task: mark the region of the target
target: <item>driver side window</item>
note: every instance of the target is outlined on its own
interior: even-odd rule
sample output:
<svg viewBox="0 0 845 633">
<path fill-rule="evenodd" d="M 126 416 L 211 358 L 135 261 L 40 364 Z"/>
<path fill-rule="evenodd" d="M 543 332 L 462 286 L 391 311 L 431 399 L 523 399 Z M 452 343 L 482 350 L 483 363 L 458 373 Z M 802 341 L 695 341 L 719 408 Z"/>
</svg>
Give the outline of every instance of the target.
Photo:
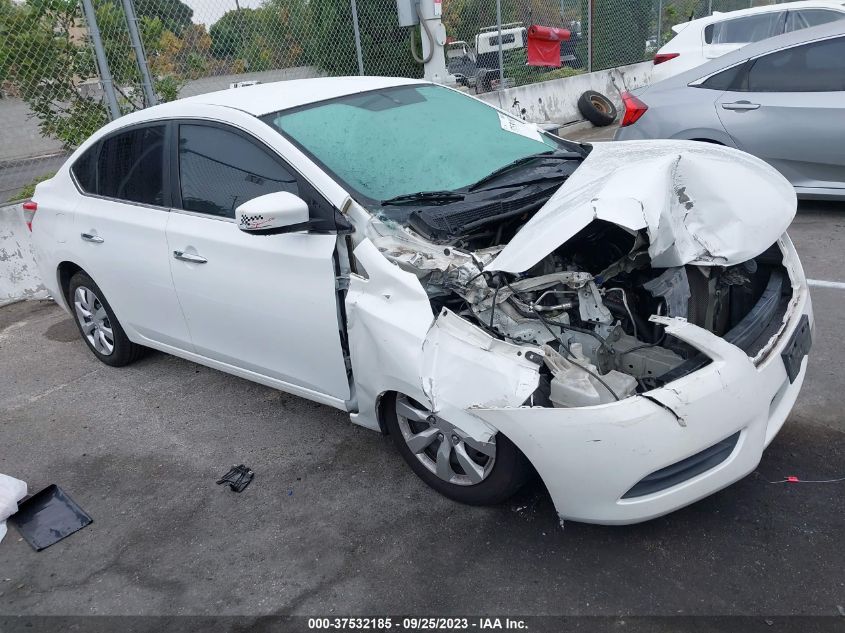
<svg viewBox="0 0 845 633">
<path fill-rule="evenodd" d="M 240 134 L 215 126 L 199 124 L 179 124 L 178 163 L 182 209 L 189 211 L 227 218 L 234 218 L 236 208 L 249 200 L 267 194 L 282 191 L 300 195 L 296 178 L 266 150 Z"/>
</svg>

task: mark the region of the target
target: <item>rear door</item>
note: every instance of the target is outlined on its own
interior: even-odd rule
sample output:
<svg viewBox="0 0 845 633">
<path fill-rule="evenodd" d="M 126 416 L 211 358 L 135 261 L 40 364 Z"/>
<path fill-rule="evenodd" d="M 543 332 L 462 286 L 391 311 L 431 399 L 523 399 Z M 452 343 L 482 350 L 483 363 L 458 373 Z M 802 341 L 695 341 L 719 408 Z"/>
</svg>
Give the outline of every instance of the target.
<svg viewBox="0 0 845 633">
<path fill-rule="evenodd" d="M 732 88 L 721 95 L 716 104 L 717 111 L 726 130 L 740 148 L 765 160 L 782 172 L 797 188 L 845 188 L 845 153 L 843 149 L 842 132 L 845 128 L 845 36 L 800 45 L 766 54 L 748 63 Z"/>
<path fill-rule="evenodd" d="M 73 248 L 78 258 L 78 263 L 94 280 L 102 290 L 130 338 L 138 342 L 150 341 L 185 349 L 191 348 L 185 321 L 180 309 L 170 274 L 166 229 L 169 205 L 167 181 L 167 125 L 163 123 L 137 125 L 111 134 L 77 160 L 90 163 L 85 170 L 74 170 L 87 176 L 77 179 L 77 185 L 85 194 L 75 211 L 73 232 L 69 241 L 77 241 Z"/>
<path fill-rule="evenodd" d="M 174 124 L 174 138 L 178 141 L 173 156 L 173 207 L 167 229 L 172 276 L 196 352 L 220 363 L 302 388 L 309 397 L 327 396 L 344 401 L 350 394 L 341 336 L 336 289 L 335 250 L 337 237 L 333 234 L 295 233 L 276 235 L 253 235 L 239 230 L 234 221 L 236 206 L 270 192 L 287 191 L 305 199 L 314 214 L 314 205 L 328 204 L 275 153 L 259 139 L 235 127 L 203 121 L 183 121 Z"/>
<path fill-rule="evenodd" d="M 742 17 L 724 20 L 707 25 L 704 30 L 704 40 L 703 49 L 704 57 L 708 59 L 714 59 L 748 44 L 772 37 L 783 32 L 786 11 L 769 11 Z"/>
</svg>

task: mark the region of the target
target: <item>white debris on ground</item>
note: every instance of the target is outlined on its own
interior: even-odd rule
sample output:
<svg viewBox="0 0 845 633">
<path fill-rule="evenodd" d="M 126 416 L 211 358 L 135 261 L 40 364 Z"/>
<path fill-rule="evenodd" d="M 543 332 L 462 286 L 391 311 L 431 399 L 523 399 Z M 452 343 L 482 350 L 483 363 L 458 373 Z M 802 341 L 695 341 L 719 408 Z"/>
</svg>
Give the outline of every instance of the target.
<svg viewBox="0 0 845 633">
<path fill-rule="evenodd" d="M 18 502 L 26 496 L 27 492 L 27 486 L 25 482 L 0 473 L 0 543 L 3 539 L 7 530 L 6 523 L 6 519 L 17 512 L 18 508 Z"/>
</svg>

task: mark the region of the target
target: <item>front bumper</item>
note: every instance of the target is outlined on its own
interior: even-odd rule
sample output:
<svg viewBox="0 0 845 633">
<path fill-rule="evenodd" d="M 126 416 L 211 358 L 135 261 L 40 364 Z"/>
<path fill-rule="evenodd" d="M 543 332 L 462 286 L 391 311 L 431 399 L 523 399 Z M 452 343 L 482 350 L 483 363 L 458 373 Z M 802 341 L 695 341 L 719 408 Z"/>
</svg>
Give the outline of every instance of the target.
<svg viewBox="0 0 845 633">
<path fill-rule="evenodd" d="M 791 383 L 781 355 L 804 314 L 812 325 L 812 309 L 807 285 L 791 244 L 786 236 L 781 242 L 793 287 L 793 297 L 779 335 L 754 359 L 723 339 L 680 319 L 666 320 L 668 332 L 706 353 L 714 362 L 659 389 L 615 403 L 574 409 L 531 408 L 497 409 L 476 409 L 472 412 L 508 436 L 524 452 L 542 478 L 562 519 L 605 524 L 622 524 L 640 522 L 669 513 L 724 488 L 752 472 L 758 464 L 764 450 L 783 425 L 796 400 L 806 373 L 806 355 Z M 669 487 L 646 495 L 624 498 L 625 494 L 647 476 L 692 457 L 738 434 L 732 449 L 718 464 Z"/>
</svg>

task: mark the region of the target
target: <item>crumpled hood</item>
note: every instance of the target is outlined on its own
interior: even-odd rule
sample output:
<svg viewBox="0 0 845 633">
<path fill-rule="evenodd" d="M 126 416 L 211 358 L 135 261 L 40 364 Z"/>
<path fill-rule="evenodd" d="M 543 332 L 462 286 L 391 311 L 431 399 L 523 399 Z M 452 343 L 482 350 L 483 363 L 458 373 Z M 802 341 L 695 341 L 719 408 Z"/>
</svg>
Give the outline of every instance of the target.
<svg viewBox="0 0 845 633">
<path fill-rule="evenodd" d="M 649 238 L 649 253 L 654 268 L 688 265 L 734 265 L 755 257 L 775 243 L 792 221 L 797 205 L 794 189 L 782 175 L 762 160 L 732 148 L 691 141 L 662 140 L 597 143 L 582 164 L 488 266 L 485 270 L 518 273 L 529 269 L 596 219 L 608 221 L 633 231 L 645 229 Z"/>
</svg>

